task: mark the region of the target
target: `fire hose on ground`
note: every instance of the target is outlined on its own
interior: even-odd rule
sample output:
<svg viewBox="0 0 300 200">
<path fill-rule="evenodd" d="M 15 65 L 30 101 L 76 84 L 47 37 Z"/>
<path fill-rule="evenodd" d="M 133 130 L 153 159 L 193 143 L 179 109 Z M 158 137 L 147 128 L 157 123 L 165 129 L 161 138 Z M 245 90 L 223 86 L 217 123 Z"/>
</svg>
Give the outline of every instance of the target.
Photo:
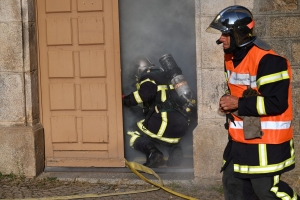
<svg viewBox="0 0 300 200">
<path fill-rule="evenodd" d="M 198 200 L 195 198 L 191 197 L 181 194 L 163 186 L 163 183 L 160 177 L 151 169 L 147 167 L 137 163 L 133 162 L 128 162 L 125 158 L 125 162 L 128 168 L 135 174 L 140 178 L 146 182 L 155 186 L 155 188 L 140 190 L 124 192 L 113 193 L 103 194 L 84 194 L 80 195 L 62 196 L 51 197 L 35 198 L 27 198 L 24 200 L 38 200 L 65 199 L 70 199 L 89 198 L 104 197 L 113 196 L 124 195 L 140 193 L 155 191 L 162 189 L 172 194 L 188 200 Z M 148 179 L 140 173 L 138 172 L 141 171 L 154 176 L 158 179 L 159 183 L 154 182 Z"/>
</svg>

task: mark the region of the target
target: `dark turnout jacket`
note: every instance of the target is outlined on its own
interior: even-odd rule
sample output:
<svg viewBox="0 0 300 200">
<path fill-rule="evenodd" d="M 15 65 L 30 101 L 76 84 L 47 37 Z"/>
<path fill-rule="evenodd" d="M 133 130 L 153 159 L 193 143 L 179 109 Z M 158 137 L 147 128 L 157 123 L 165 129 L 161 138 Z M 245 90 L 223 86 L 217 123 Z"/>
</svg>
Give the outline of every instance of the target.
<svg viewBox="0 0 300 200">
<path fill-rule="evenodd" d="M 139 81 L 137 90 L 126 96 L 127 100 L 125 105 L 130 106 L 137 106 L 138 104 L 142 104 L 148 107 L 149 109 L 148 113 L 145 113 L 146 118 L 136 123 L 140 130 L 145 133 L 149 136 L 163 141 L 169 143 L 178 143 L 181 137 L 186 134 L 189 123 L 188 118 L 178 111 L 169 107 L 169 108 L 161 110 L 157 109 L 161 103 L 169 101 L 172 97 L 174 99 L 178 98 L 178 96 L 172 85 L 168 85 L 166 80 L 163 75 L 163 72 L 149 72 L 142 76 Z"/>
</svg>

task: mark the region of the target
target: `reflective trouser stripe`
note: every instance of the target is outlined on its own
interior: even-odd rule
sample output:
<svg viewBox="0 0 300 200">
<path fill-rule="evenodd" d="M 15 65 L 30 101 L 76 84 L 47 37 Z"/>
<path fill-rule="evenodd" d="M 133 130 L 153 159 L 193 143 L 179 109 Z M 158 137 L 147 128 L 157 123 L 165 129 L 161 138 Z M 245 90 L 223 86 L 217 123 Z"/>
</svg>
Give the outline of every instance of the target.
<svg viewBox="0 0 300 200">
<path fill-rule="evenodd" d="M 140 137 L 140 133 L 136 131 L 128 131 L 127 134 L 131 136 L 130 141 L 130 146 L 133 148 L 134 143 L 137 138 Z"/>
<path fill-rule="evenodd" d="M 272 191 L 276 196 L 277 197 L 283 200 L 296 200 L 298 199 L 297 196 L 296 192 L 293 189 L 293 197 L 292 197 L 288 194 L 286 192 L 282 192 L 278 190 L 280 189 L 276 186 L 278 184 L 280 180 L 280 176 L 279 175 L 275 175 L 277 176 L 274 176 L 274 182 L 273 187 L 269 190 Z"/>
<path fill-rule="evenodd" d="M 147 129 L 143 126 L 143 121 L 145 120 L 142 120 L 138 122 L 137 125 L 140 129 L 142 131 L 149 136 L 153 138 L 155 138 L 165 142 L 172 143 L 178 143 L 180 139 L 181 138 L 167 138 L 160 136 L 157 135 L 153 133 Z"/>
</svg>

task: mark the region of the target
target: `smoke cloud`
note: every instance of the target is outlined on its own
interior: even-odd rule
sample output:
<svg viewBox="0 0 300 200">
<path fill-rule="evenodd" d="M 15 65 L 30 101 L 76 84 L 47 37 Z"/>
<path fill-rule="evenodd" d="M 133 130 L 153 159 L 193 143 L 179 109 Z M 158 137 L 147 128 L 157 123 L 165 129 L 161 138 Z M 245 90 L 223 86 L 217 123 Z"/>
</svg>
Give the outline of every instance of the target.
<svg viewBox="0 0 300 200">
<path fill-rule="evenodd" d="M 195 0 L 122 0 L 119 1 L 120 21 L 121 49 L 122 85 L 123 94 L 128 94 L 136 89 L 132 85 L 135 81 L 133 78 L 133 62 L 136 57 L 141 55 L 146 57 L 155 65 L 160 66 L 159 62 L 159 58 L 165 54 L 172 54 L 179 67 L 181 68 L 184 76 L 188 82 L 196 97 L 197 94 L 196 77 L 196 50 L 195 27 Z M 142 118 L 141 108 L 123 108 L 124 130 L 125 134 L 132 124 Z M 194 118 L 189 131 L 186 137 L 182 139 L 182 145 L 184 150 L 184 154 L 192 156 L 192 131 L 198 120 Z M 138 153 L 129 146 L 129 137 L 125 136 L 125 157 L 130 160 L 138 156 L 145 156 Z"/>
</svg>

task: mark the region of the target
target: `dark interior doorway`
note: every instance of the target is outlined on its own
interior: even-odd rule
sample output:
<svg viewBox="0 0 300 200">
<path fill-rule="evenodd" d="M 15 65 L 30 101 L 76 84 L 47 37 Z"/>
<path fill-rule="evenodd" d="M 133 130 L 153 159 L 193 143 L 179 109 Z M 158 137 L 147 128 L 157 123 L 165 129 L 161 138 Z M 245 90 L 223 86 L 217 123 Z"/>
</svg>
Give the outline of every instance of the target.
<svg viewBox="0 0 300 200">
<path fill-rule="evenodd" d="M 146 57 L 157 66 L 159 66 L 159 58 L 165 54 L 172 54 L 179 67 L 182 69 L 184 75 L 195 95 L 197 95 L 196 68 L 196 50 L 195 27 L 195 0 L 133 0 L 119 0 L 120 24 L 121 50 L 122 82 L 122 86 L 123 94 L 128 94 L 136 89 L 133 85 L 136 81 L 128 78 L 132 70 L 132 62 L 138 56 L 142 55 Z M 123 108 L 124 129 L 125 139 L 125 158 L 130 161 L 141 163 L 145 162 L 145 156 L 133 149 L 129 145 L 129 137 L 126 133 L 129 127 L 141 118 L 141 110 L 138 108 Z M 196 114 L 192 117 L 190 129 L 187 134 L 181 141 L 181 145 L 183 149 L 185 163 L 176 169 L 180 170 L 185 169 L 193 170 L 193 141 L 192 132 L 196 125 L 197 121 Z M 164 171 L 168 171 L 168 167 L 163 167 L 158 170 Z"/>
</svg>

